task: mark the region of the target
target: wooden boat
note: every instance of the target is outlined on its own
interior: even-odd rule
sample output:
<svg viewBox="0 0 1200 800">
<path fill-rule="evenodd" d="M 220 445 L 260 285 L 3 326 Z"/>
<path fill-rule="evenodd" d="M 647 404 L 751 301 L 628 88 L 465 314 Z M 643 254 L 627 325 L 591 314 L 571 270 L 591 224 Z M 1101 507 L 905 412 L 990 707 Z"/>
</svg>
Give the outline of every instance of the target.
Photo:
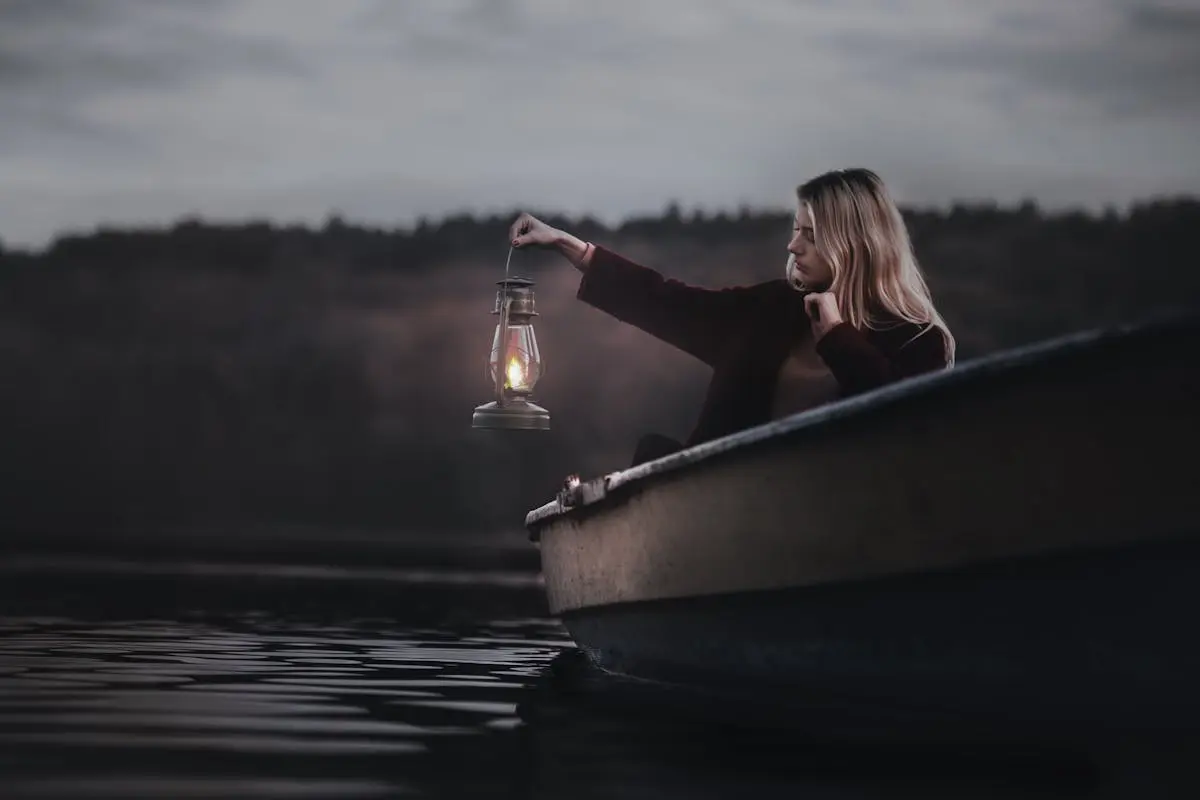
<svg viewBox="0 0 1200 800">
<path fill-rule="evenodd" d="M 987 719 L 1095 724 L 1200 726 L 1200 648 L 1194 615 L 1200 607 L 1200 315 L 1187 315 L 1078 334 L 975 360 L 712 441 L 633 468 L 565 485 L 556 499 L 528 513 L 525 525 L 538 545 L 549 605 L 597 667 L 618 675 L 679 685 L 754 688 L 775 702 L 840 696 L 854 702 Z"/>
</svg>

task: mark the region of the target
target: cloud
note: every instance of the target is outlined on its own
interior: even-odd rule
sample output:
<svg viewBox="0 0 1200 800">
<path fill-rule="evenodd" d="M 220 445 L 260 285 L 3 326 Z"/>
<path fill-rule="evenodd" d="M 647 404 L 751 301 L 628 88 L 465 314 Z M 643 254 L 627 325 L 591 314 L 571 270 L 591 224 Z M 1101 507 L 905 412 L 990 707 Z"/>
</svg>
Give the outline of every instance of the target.
<svg viewBox="0 0 1200 800">
<path fill-rule="evenodd" d="M 0 5 L 0 119 L 0 234 L 12 243 L 42 243 L 57 230 L 113 222 L 167 221 L 188 212 L 223 218 L 247 214 L 316 221 L 336 207 L 349 216 L 383 224 L 464 209 L 488 211 L 526 205 L 615 218 L 659 209 L 671 199 L 706 208 L 788 203 L 793 184 L 832 165 L 867 164 L 880 170 L 906 201 L 941 205 L 959 197 L 1037 198 L 1049 204 L 1119 204 L 1150 193 L 1196 191 L 1200 150 L 1191 133 L 1198 105 L 1188 79 L 1197 70 L 1197 13 L 1189 6 L 1147 5 L 1118 0 L 1019 0 L 995 5 L 936 0 L 846 2 L 626 0 L 574 5 L 542 0 L 427 0 L 423 2 L 272 0 L 196 4 L 123 0 L 88 4 L 23 0 Z"/>
<path fill-rule="evenodd" d="M 88 4 L 58 0 L 12 0 L 0 6 L 5 24 L 0 33 L 0 86 L 9 91 L 33 83 L 40 91 L 48 88 L 78 96 L 94 91 L 123 92 L 147 88 L 175 89 L 214 73 L 268 70 L 281 70 L 293 74 L 303 73 L 304 60 L 284 42 L 263 31 L 253 35 L 215 23 L 237 6 L 230 0 L 210 0 L 202 5 L 151 0 L 113 0 Z"/>
<path fill-rule="evenodd" d="M 1200 71 L 1200 8 L 1111 1 L 1069 0 L 1063 3 L 1035 7 L 1007 6 L 994 17 L 995 26 L 969 35 L 933 41 L 897 60 L 908 75 L 928 76 L 929 72 L 967 74 L 984 80 L 1009 97 L 1047 96 L 1088 111 L 1099 123 L 1133 115 L 1195 116 L 1200 110 L 1200 92 L 1193 77 Z"/>
<path fill-rule="evenodd" d="M 4 120 L 4 138 L 0 147 L 0 156 L 8 174 L 9 165 L 23 155 L 37 168 L 79 148 L 86 158 L 143 158 L 161 148 L 163 132 L 130 125 L 106 110 L 128 98 L 186 93 L 207 78 L 222 74 L 242 75 L 263 70 L 299 74 L 304 64 L 289 50 L 267 37 L 254 37 L 212 27 L 211 20 L 228 11 L 230 0 L 220 0 L 202 5 L 166 4 L 149 0 L 116 0 L 89 4 L 56 0 L 11 0 L 0 7 L 0 113 Z"/>
</svg>

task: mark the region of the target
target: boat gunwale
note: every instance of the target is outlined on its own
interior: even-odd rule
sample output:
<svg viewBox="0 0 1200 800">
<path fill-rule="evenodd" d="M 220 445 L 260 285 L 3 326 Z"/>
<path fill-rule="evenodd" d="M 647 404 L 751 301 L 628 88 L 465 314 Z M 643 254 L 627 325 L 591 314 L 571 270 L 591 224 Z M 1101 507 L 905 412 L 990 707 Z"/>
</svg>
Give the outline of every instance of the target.
<svg viewBox="0 0 1200 800">
<path fill-rule="evenodd" d="M 743 452 L 752 446 L 779 441 L 798 435 L 820 435 L 844 421 L 871 417 L 907 402 L 939 392 L 972 388 L 1049 365 L 1074 355 L 1180 331 L 1200 330 L 1200 310 L 1190 310 L 1132 322 L 1083 330 L 972 359 L 964 364 L 912 377 L 819 407 L 723 436 L 647 462 L 584 481 L 575 489 L 577 500 L 564 506 L 562 495 L 526 513 L 525 526 L 536 542 L 542 529 L 562 517 L 575 518 L 583 512 L 619 502 L 634 490 L 648 488 L 661 478 L 675 476 L 694 467 Z"/>
</svg>

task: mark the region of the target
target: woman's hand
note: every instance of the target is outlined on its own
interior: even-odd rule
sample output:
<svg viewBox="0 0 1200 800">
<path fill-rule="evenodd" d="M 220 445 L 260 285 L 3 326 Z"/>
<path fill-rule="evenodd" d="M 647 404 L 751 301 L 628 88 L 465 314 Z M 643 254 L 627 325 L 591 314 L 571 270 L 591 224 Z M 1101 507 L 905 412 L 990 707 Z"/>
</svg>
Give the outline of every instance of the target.
<svg viewBox="0 0 1200 800">
<path fill-rule="evenodd" d="M 568 233 L 550 226 L 527 213 L 521 213 L 510 228 L 510 242 L 514 248 L 539 247 L 556 249 L 578 269 L 582 270 L 586 269 L 591 248 L 587 243 Z"/>
<path fill-rule="evenodd" d="M 807 294 L 804 299 L 805 310 L 811 321 L 815 340 L 819 341 L 830 330 L 843 321 L 836 298 L 832 292 L 822 292 Z"/>
<path fill-rule="evenodd" d="M 563 232 L 550 226 L 527 213 L 521 213 L 510 228 L 510 239 L 513 246 L 519 248 L 530 246 L 549 247 L 556 245 Z"/>
</svg>

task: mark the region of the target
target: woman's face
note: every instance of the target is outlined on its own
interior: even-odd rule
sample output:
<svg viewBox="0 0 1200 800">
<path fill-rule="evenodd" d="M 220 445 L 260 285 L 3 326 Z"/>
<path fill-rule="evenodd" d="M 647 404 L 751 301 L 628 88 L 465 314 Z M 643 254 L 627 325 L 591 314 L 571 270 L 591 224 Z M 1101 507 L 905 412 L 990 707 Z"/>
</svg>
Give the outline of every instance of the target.
<svg viewBox="0 0 1200 800">
<path fill-rule="evenodd" d="M 793 236 L 787 249 L 795 258 L 796 270 L 806 287 L 816 291 L 826 291 L 832 283 L 832 268 L 816 250 L 813 224 L 805 203 L 801 204 L 794 219 Z"/>
</svg>

